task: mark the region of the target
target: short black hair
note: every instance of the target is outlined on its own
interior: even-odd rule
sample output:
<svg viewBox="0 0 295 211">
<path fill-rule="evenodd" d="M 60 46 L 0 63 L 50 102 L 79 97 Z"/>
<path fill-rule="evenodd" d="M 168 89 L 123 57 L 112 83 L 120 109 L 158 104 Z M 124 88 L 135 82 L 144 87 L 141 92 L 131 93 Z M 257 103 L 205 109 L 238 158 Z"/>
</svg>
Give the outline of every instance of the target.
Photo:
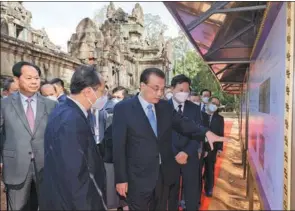
<svg viewBox="0 0 295 211">
<path fill-rule="evenodd" d="M 219 101 L 219 105 L 221 103 L 219 98 L 215 96 L 214 96 L 209 99 L 210 103 L 213 99 L 217 99 Z"/>
<path fill-rule="evenodd" d="M 141 73 L 140 78 L 140 83 L 144 83 L 147 84 L 150 76 L 151 75 L 153 74 L 161 78 L 165 79 L 165 75 L 163 71 L 157 68 L 148 68 L 146 69 Z"/>
<path fill-rule="evenodd" d="M 74 94 L 78 94 L 84 89 L 87 87 L 92 87 L 95 91 L 97 88 L 97 86 L 101 85 L 101 81 L 97 71 L 95 65 L 82 65 L 78 67 L 77 67 L 71 79 L 70 88 L 71 93 Z"/>
<path fill-rule="evenodd" d="M 15 81 L 11 78 L 7 78 L 3 83 L 3 91 L 9 91 L 9 90 L 11 86 L 11 84 Z"/>
<path fill-rule="evenodd" d="M 51 80 L 50 83 L 51 84 L 57 84 L 63 87 L 61 88 L 64 88 L 64 81 L 62 79 L 58 78 L 55 78 Z"/>
<path fill-rule="evenodd" d="M 41 71 L 39 67 L 32 63 L 25 61 L 22 61 L 15 63 L 12 68 L 13 77 L 14 76 L 18 78 L 22 75 L 22 70 L 21 72 L 22 67 L 26 65 L 29 66 L 34 67 L 37 71 L 39 76 L 41 76 Z"/>
<path fill-rule="evenodd" d="M 191 92 L 190 95 L 193 96 L 201 96 L 196 92 Z"/>
<path fill-rule="evenodd" d="M 191 85 L 191 81 L 188 77 L 183 74 L 179 74 L 181 75 L 178 75 L 172 78 L 171 82 L 171 86 L 174 87 L 178 84 L 184 83 L 185 82 L 189 84 L 189 86 Z"/>
<path fill-rule="evenodd" d="M 207 89 L 202 89 L 204 90 L 201 90 L 200 94 L 202 97 L 203 92 L 209 92 L 211 97 L 212 94 L 211 91 Z"/>
<path fill-rule="evenodd" d="M 125 87 L 121 86 L 117 86 L 119 87 L 115 87 L 112 91 L 112 94 L 116 93 L 116 92 L 124 90 L 123 91 L 123 95 L 125 98 L 128 94 L 128 91 Z"/>
</svg>

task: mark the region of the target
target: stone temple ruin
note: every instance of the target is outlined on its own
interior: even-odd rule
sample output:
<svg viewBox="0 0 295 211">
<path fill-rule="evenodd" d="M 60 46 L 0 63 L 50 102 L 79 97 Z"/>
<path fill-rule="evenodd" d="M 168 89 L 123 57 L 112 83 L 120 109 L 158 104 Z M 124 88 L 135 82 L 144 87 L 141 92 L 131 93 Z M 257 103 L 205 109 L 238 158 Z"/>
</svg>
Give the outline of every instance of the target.
<svg viewBox="0 0 295 211">
<path fill-rule="evenodd" d="M 116 9 L 112 2 L 108 5 L 105 23 L 104 21 L 99 28 L 96 23 L 89 18 L 82 19 L 77 26 L 76 30 L 68 42 L 68 53 L 64 53 L 50 41 L 44 29 L 42 30 L 35 30 L 30 27 L 30 23 L 32 16 L 30 12 L 26 10 L 20 2 L 1 2 L 1 62 L 4 57 L 14 61 L 8 61 L 3 65 L 1 64 L 1 75 L 11 75 L 11 68 L 15 60 L 25 59 L 34 62 L 42 68 L 47 67 L 44 80 L 49 80 L 54 77 L 60 77 L 69 83 L 70 75 L 69 70 L 73 71 L 74 67 L 82 63 L 87 64 L 95 64 L 105 80 L 109 88 L 113 88 L 119 85 L 127 87 L 131 90 L 137 89 L 139 84 L 139 75 L 145 68 L 154 67 L 161 69 L 167 74 L 171 68 L 172 48 L 170 41 L 165 42 L 163 33 L 160 34 L 157 43 L 150 43 L 143 37 L 144 29 L 144 16 L 143 11 L 140 5 L 136 3 L 131 15 L 127 14 L 120 8 Z M 19 49 L 12 52 L 9 50 L 13 41 L 20 44 L 12 49 Z M 20 57 L 12 56 L 6 54 L 20 54 Z"/>
</svg>

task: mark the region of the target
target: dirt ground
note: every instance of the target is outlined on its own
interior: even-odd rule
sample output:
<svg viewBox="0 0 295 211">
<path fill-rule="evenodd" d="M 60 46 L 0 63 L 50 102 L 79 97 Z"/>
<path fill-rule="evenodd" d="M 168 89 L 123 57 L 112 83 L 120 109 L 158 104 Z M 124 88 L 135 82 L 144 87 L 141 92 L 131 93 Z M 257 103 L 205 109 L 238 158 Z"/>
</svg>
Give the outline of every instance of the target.
<svg viewBox="0 0 295 211">
<path fill-rule="evenodd" d="M 223 114 L 225 118 L 225 121 L 233 121 L 233 123 L 230 135 L 234 141 L 230 143 L 226 144 L 226 148 L 224 153 L 222 156 L 219 175 L 216 181 L 216 184 L 214 190 L 213 197 L 209 199 L 209 203 L 208 210 L 248 210 L 249 203 L 246 197 L 246 180 L 243 179 L 243 169 L 241 165 L 237 165 L 233 163 L 241 163 L 241 158 L 240 143 L 238 139 L 238 134 L 239 130 L 238 125 L 238 119 L 231 113 L 226 113 L 228 114 Z M 1 196 L 1 205 L 0 210 L 6 210 L 6 203 L 5 194 L 3 191 L 4 186 L 1 181 L 1 188 L 0 192 Z M 255 194 L 254 210 L 259 210 L 260 205 L 259 204 L 257 195 Z"/>
<path fill-rule="evenodd" d="M 221 159 L 221 163 L 219 175 L 216 181 L 214 189 L 213 196 L 210 200 L 208 210 L 248 210 L 249 202 L 246 197 L 246 180 L 243 179 L 243 169 L 242 165 L 238 165 L 241 161 L 241 154 L 239 138 L 239 130 L 238 119 L 232 114 L 223 114 L 225 118 L 225 121 L 233 121 L 231 132 L 229 136 L 233 139 L 233 142 L 227 143 L 226 145 L 224 154 L 222 154 Z M 258 194 L 254 193 L 254 210 L 259 210 L 260 206 L 257 195 Z"/>
</svg>

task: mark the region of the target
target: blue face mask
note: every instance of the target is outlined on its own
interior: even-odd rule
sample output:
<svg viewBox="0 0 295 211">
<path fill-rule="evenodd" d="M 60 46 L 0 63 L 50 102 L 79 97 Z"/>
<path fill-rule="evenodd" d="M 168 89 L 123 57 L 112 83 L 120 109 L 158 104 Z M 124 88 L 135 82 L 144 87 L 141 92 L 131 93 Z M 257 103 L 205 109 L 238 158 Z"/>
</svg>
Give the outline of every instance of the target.
<svg viewBox="0 0 295 211">
<path fill-rule="evenodd" d="M 121 100 L 122 102 L 122 99 L 114 98 L 111 100 L 116 104 L 120 102 Z"/>
<path fill-rule="evenodd" d="M 208 106 L 208 108 L 209 112 L 214 113 L 216 110 L 217 112 L 218 107 L 214 104 L 210 103 Z"/>
</svg>

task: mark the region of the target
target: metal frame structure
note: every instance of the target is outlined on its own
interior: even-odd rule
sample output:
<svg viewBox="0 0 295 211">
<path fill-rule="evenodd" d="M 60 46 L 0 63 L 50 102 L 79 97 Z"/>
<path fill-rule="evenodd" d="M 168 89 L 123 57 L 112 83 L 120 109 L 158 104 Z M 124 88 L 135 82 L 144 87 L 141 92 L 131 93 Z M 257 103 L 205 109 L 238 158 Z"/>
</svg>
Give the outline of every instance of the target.
<svg viewBox="0 0 295 211">
<path fill-rule="evenodd" d="M 208 65 L 210 69 L 220 83 L 222 90 L 228 93 L 235 94 L 240 94 L 241 90 L 240 87 L 243 83 L 243 80 L 251 62 L 251 55 L 255 42 L 263 17 L 264 12 L 267 7 L 267 2 L 233 2 L 228 1 L 224 2 L 163 2 L 186 35 L 189 40 L 194 46 L 200 55 Z"/>
</svg>

